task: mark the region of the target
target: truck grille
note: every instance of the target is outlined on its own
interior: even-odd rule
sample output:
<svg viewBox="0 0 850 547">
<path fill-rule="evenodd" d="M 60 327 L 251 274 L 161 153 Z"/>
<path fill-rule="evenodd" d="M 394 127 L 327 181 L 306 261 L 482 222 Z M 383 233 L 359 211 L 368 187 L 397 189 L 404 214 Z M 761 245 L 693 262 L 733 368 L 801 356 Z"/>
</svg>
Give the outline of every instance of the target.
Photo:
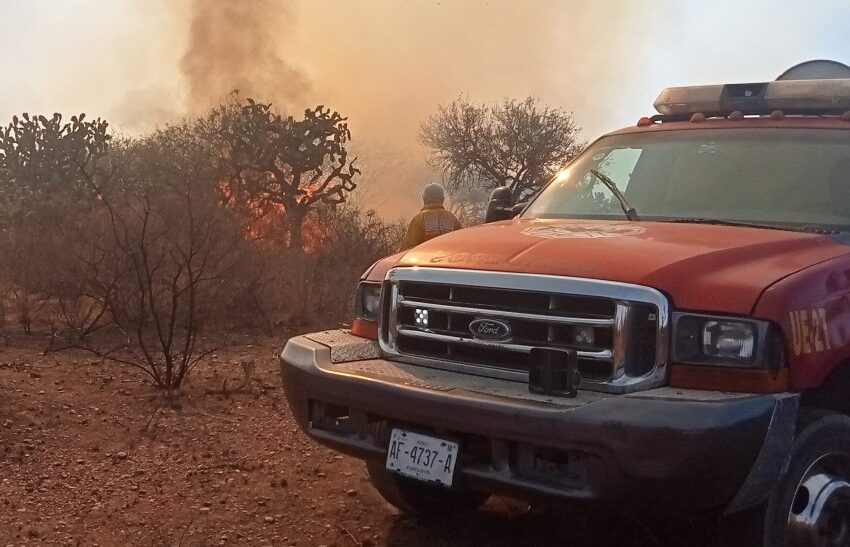
<svg viewBox="0 0 850 547">
<path fill-rule="evenodd" d="M 389 272 L 384 292 L 384 309 L 381 341 L 384 352 L 391 358 L 442 368 L 458 369 L 477 374 L 527 381 L 530 349 L 537 347 L 572 349 L 576 351 L 583 388 L 622 393 L 663 384 L 667 354 L 667 299 L 652 288 L 594 280 L 551 276 L 427 268 L 399 268 Z M 509 327 L 510 335 L 496 340 L 475 338 L 470 327 L 476 320 L 495 320 Z"/>
</svg>

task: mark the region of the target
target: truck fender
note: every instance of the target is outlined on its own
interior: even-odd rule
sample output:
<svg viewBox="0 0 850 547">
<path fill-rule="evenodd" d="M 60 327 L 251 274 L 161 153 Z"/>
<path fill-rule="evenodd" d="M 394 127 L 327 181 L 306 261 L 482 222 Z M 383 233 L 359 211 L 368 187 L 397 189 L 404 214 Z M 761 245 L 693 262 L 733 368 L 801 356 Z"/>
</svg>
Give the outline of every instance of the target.
<svg viewBox="0 0 850 547">
<path fill-rule="evenodd" d="M 800 395 L 793 392 L 777 400 L 763 445 L 746 479 L 725 511 L 727 515 L 734 514 L 758 505 L 767 499 L 780 477 L 787 471 L 794 439 L 799 408 Z"/>
</svg>

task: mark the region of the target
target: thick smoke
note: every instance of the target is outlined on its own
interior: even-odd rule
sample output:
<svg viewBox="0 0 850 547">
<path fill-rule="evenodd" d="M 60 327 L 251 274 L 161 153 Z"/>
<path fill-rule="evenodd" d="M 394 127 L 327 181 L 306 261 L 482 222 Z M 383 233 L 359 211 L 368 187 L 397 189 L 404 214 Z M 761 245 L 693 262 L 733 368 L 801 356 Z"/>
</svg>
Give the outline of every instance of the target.
<svg viewBox="0 0 850 547">
<path fill-rule="evenodd" d="M 218 103 L 231 92 L 238 89 L 240 97 L 254 97 L 261 100 L 272 100 L 280 109 L 303 108 L 310 85 L 306 76 L 283 58 L 283 40 L 290 31 L 294 16 L 290 5 L 280 0 L 190 0 L 188 45 L 180 64 L 188 88 L 187 101 L 188 110 L 196 111 Z"/>
<path fill-rule="evenodd" d="M 466 94 L 474 102 L 493 103 L 508 97 L 521 99 L 533 94 L 544 103 L 575 112 L 577 124 L 586 128 L 588 139 L 603 130 L 628 123 L 646 112 L 631 110 L 622 123 L 612 111 L 623 104 L 622 83 L 632 82 L 646 62 L 647 37 L 639 15 L 651 8 L 653 0 L 583 2 L 579 0 L 540 0 L 526 4 L 512 0 L 416 1 L 380 0 L 339 2 L 332 0 L 300 0 L 300 19 L 288 41 L 288 54 L 310 69 L 313 102 L 330 105 L 349 116 L 355 144 L 366 154 L 362 189 L 366 206 L 375 206 L 384 217 L 395 218 L 409 215 L 420 206 L 420 187 L 440 177 L 423 165 L 428 151 L 417 142 L 419 124 L 442 105 Z"/>
<path fill-rule="evenodd" d="M 674 0 L 536 0 L 530 3 L 513 0 L 129 0 L 117 3 L 98 0 L 6 0 L 0 30 L 10 47 L 0 57 L 0 70 L 14 85 L 0 86 L 0 120 L 24 111 L 79 113 L 106 116 L 117 129 L 135 135 L 189 112 L 196 113 L 218 103 L 234 89 L 298 116 L 305 107 L 324 104 L 347 116 L 364 174 L 357 199 L 392 219 L 410 214 L 418 205 L 419 188 L 437 176 L 423 167 L 426 151 L 416 142 L 419 123 L 440 105 L 463 94 L 481 104 L 533 95 L 543 102 L 573 112 L 587 140 L 653 112 L 652 103 L 664 86 L 771 79 L 796 62 L 814 58 L 835 58 L 849 63 L 846 34 L 850 19 L 847 0 L 825 0 L 803 4 L 785 0 L 686 2 Z"/>
</svg>

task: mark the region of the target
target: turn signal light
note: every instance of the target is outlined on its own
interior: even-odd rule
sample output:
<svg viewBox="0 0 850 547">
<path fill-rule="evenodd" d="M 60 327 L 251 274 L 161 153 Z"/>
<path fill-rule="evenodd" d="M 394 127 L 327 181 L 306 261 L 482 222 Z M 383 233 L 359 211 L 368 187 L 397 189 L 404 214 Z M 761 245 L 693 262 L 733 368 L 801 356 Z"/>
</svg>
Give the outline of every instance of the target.
<svg viewBox="0 0 850 547">
<path fill-rule="evenodd" d="M 376 321 L 372 321 L 360 318 L 356 318 L 353 323 L 351 330 L 351 334 L 361 337 L 373 340 L 378 340 L 378 324 Z"/>
<path fill-rule="evenodd" d="M 670 386 L 675 388 L 750 393 L 779 393 L 791 390 L 790 383 L 789 369 L 785 368 L 775 371 L 761 369 L 727 368 L 692 365 L 675 364 L 671 367 Z"/>
</svg>

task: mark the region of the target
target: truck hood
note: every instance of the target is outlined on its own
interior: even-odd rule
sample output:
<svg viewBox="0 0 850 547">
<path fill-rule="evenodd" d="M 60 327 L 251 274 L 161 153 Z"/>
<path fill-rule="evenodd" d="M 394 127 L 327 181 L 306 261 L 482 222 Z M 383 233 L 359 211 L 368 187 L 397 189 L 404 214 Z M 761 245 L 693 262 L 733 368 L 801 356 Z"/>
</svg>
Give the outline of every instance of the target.
<svg viewBox="0 0 850 547">
<path fill-rule="evenodd" d="M 812 265 L 850 252 L 850 247 L 823 235 L 767 229 L 714 225 L 653 222 L 518 219 L 468 228 L 433 239 L 399 256 L 396 266 L 410 267 L 417 266 L 544 274 L 599 279 L 650 286 L 668 294 L 676 308 L 745 314 L 751 313 L 761 293 L 778 280 Z"/>
</svg>

